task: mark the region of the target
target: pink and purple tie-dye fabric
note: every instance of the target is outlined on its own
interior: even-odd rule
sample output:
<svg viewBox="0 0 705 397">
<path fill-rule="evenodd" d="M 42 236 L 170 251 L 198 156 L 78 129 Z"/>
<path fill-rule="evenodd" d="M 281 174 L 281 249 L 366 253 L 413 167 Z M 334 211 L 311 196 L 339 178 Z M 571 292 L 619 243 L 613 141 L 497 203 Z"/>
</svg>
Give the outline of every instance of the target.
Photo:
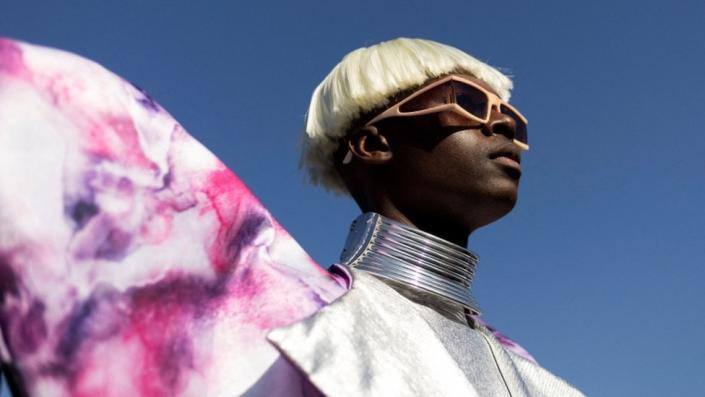
<svg viewBox="0 0 705 397">
<path fill-rule="evenodd" d="M 2 360 L 15 366 L 29 394 L 41 396 L 84 396 L 237 395 L 248 389 L 277 358 L 277 352 L 263 339 L 269 329 L 297 321 L 340 296 L 346 290 L 324 270 L 317 266 L 246 188 L 241 181 L 144 92 L 87 59 L 60 51 L 0 38 L 0 320 Z"/>
</svg>

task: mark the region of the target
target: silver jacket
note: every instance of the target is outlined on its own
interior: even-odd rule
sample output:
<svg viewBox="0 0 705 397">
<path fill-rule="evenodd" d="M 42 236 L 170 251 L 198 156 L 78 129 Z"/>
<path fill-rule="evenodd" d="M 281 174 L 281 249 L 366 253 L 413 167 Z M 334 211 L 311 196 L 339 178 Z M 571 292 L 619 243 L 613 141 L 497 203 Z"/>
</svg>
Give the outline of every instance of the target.
<svg viewBox="0 0 705 397">
<path fill-rule="evenodd" d="M 437 241 L 422 242 L 423 232 L 401 225 L 375 214 L 363 214 L 354 224 L 343 255 L 343 264 L 332 267 L 333 272 L 345 273 L 352 283 L 349 292 L 312 316 L 289 326 L 273 330 L 267 338 L 301 377 L 300 383 L 287 386 L 290 392 L 296 389 L 298 395 L 314 395 L 319 392 L 331 396 L 583 396 L 581 392 L 535 363 L 506 347 L 481 323 L 473 320 L 476 309 L 471 299 L 455 299 L 442 291 L 443 283 L 422 283 L 421 287 L 410 282 L 408 267 L 393 263 L 400 258 L 414 258 L 417 267 L 433 268 L 423 260 L 430 258 L 434 261 L 440 258 L 432 252 Z M 263 395 L 275 379 L 283 379 L 271 372 L 269 380 L 261 381 Z M 384 269 L 379 251 L 385 251 L 390 269 Z M 377 263 L 376 271 L 366 271 L 365 263 Z M 411 253 L 408 248 L 423 248 L 427 254 Z M 469 291 L 469 285 L 461 282 L 467 278 L 455 277 L 456 281 Z M 394 252 L 397 259 L 389 259 L 389 252 Z M 433 302 L 434 293 L 441 302 Z M 458 313 L 465 313 L 465 322 Z M 434 269 L 434 275 L 444 275 Z M 418 290 L 420 299 L 412 293 Z M 390 229 L 397 237 L 390 237 Z M 398 278 L 394 274 L 407 275 Z"/>
</svg>

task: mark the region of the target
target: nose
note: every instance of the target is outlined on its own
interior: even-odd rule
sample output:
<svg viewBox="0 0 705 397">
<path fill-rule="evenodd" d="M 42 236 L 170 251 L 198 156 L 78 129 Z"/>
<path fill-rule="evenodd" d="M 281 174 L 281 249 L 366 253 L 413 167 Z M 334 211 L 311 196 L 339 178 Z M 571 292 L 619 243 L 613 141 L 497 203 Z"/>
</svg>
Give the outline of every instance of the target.
<svg viewBox="0 0 705 397">
<path fill-rule="evenodd" d="M 514 118 L 499 112 L 494 106 L 491 111 L 489 120 L 486 125 L 486 128 L 489 133 L 493 135 L 503 135 L 511 141 L 514 140 L 516 133 L 516 124 Z"/>
</svg>

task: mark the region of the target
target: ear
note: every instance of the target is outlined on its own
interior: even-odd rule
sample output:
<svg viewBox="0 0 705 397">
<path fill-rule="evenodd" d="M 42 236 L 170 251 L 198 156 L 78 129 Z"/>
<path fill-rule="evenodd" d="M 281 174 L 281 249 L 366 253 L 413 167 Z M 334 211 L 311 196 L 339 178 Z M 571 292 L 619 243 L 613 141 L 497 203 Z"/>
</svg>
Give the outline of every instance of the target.
<svg viewBox="0 0 705 397">
<path fill-rule="evenodd" d="M 367 126 L 357 131 L 351 135 L 347 143 L 349 151 L 352 155 L 358 161 L 369 164 L 384 164 L 392 158 L 392 153 L 390 145 L 384 135 L 380 134 L 377 128 L 373 126 Z"/>
</svg>

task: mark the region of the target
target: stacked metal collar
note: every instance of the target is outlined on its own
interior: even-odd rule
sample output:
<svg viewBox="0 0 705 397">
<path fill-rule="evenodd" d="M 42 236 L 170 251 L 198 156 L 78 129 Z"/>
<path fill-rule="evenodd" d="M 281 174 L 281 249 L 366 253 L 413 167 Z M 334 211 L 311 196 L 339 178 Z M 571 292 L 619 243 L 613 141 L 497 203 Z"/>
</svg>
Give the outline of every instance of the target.
<svg viewBox="0 0 705 397">
<path fill-rule="evenodd" d="M 464 248 L 410 226 L 404 225 L 375 213 L 364 213 L 352 223 L 350 232 L 341 256 L 342 264 L 370 273 L 387 282 L 399 292 L 418 303 L 432 307 L 448 317 L 467 323 L 467 315 L 478 315 L 479 311 L 471 295 L 471 287 L 478 259 L 476 255 Z"/>
</svg>

